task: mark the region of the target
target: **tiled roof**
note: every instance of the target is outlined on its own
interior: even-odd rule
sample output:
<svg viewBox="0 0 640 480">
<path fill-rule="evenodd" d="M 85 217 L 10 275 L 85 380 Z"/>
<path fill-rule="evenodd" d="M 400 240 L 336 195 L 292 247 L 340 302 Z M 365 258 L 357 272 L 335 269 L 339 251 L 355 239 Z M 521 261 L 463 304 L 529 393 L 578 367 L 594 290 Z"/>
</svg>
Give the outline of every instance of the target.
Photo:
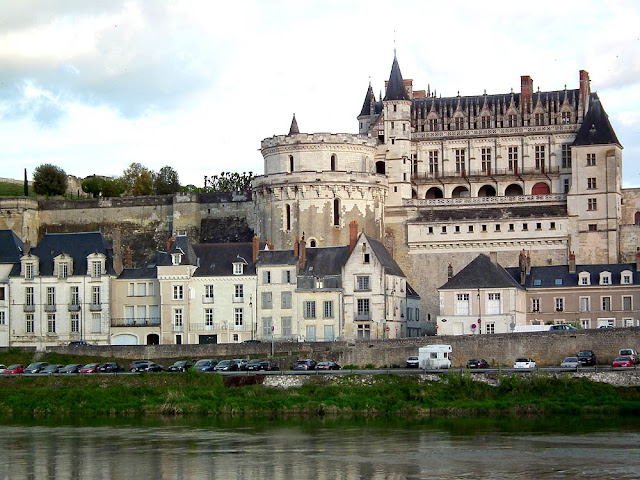
<svg viewBox="0 0 640 480">
<path fill-rule="evenodd" d="M 600 276 L 601 272 L 607 272 L 611 273 L 611 285 L 621 285 L 621 273 L 626 270 L 632 272 L 632 277 L 633 285 L 640 285 L 640 272 L 636 272 L 636 265 L 632 263 L 625 264 L 612 264 L 576 265 L 576 273 L 569 273 L 569 265 L 559 265 L 531 267 L 530 274 L 526 276 L 524 287 L 528 289 L 545 288 L 559 288 L 574 287 L 579 285 L 579 274 L 587 271 L 590 275 L 591 286 L 599 286 Z M 505 269 L 518 283 L 520 278 L 520 271 L 519 267 L 512 267 Z M 581 287 L 587 287 L 582 284 Z"/>
<path fill-rule="evenodd" d="M 0 230 L 0 264 L 4 264 L 19 263 L 24 248 L 23 243 L 15 234 L 12 230 Z"/>
<path fill-rule="evenodd" d="M 487 255 L 481 254 L 466 266 L 439 289 L 467 289 L 490 288 L 514 288 L 522 289 L 523 287 L 502 267 L 493 263 Z"/>
</svg>

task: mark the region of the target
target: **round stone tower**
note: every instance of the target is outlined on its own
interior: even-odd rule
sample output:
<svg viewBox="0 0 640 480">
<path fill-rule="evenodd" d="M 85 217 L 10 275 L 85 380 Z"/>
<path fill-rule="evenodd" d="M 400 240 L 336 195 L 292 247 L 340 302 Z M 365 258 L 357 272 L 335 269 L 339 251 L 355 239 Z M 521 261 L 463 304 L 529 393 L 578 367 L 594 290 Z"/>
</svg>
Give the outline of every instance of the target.
<svg viewBox="0 0 640 480">
<path fill-rule="evenodd" d="M 300 133 L 294 116 L 289 134 L 264 139 L 260 145 L 264 160 L 264 175 L 254 178 L 252 185 L 258 237 L 263 240 L 269 240 L 276 249 L 292 249 L 296 237 L 305 236 L 307 246 L 340 246 L 349 244 L 349 223 L 355 220 L 358 224 L 358 229 L 375 238 L 382 237 L 384 206 L 388 188 L 386 176 L 375 171 L 376 140 L 361 135 L 320 133 L 310 134 Z"/>
</svg>

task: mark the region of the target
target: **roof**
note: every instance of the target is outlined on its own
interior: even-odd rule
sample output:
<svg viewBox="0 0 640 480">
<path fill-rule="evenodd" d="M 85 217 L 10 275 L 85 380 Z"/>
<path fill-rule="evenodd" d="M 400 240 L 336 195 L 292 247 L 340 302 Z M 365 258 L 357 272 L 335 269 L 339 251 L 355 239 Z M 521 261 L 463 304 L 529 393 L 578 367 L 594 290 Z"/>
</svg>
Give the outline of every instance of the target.
<svg viewBox="0 0 640 480">
<path fill-rule="evenodd" d="M 23 242 L 17 237 L 13 231 L 9 230 L 0 230 L 0 264 L 19 263 L 24 247 Z"/>
<path fill-rule="evenodd" d="M 365 97 L 362 109 L 358 117 L 363 116 L 375 115 L 381 113 L 382 109 L 382 102 L 376 102 L 375 96 L 372 87 L 370 83 Z"/>
<path fill-rule="evenodd" d="M 296 265 L 298 262 L 298 257 L 294 256 L 293 250 L 260 250 L 258 254 L 256 265 L 261 266 L 280 266 Z"/>
<path fill-rule="evenodd" d="M 614 144 L 621 145 L 609 121 L 609 119 L 596 93 L 590 95 L 589 109 L 583 120 L 582 124 L 574 141 L 573 146 L 588 145 L 593 145 Z"/>
<path fill-rule="evenodd" d="M 298 134 L 300 133 L 297 122 L 295 116 L 295 114 L 293 114 L 293 117 L 288 135 L 293 135 Z"/>
<path fill-rule="evenodd" d="M 39 258 L 39 267 L 40 275 L 45 276 L 53 276 L 54 258 L 63 253 L 73 258 L 73 275 L 86 275 L 88 266 L 86 261 L 88 256 L 95 253 L 105 255 L 107 259 L 106 264 L 106 274 L 115 275 L 112 263 L 112 251 L 101 232 L 86 232 L 82 233 L 63 233 L 45 234 L 37 246 L 31 249 L 31 253 Z"/>
<path fill-rule="evenodd" d="M 361 236 L 365 236 L 378 260 L 384 268 L 385 272 L 390 275 L 394 275 L 398 276 L 405 277 L 405 275 L 402 270 L 391 256 L 383 244 L 369 237 L 363 232 Z"/>
<path fill-rule="evenodd" d="M 456 289 L 505 288 L 514 288 L 523 289 L 519 282 L 502 267 L 498 264 L 494 264 L 487 255 L 481 254 L 472 261 L 439 289 Z"/>
<path fill-rule="evenodd" d="M 531 267 L 530 272 L 525 279 L 524 287 L 528 289 L 549 288 L 559 288 L 574 287 L 579 285 L 579 275 L 582 272 L 589 272 L 591 279 L 591 286 L 599 287 L 599 277 L 602 272 L 611 272 L 611 285 L 621 285 L 621 273 L 624 271 L 631 271 L 633 275 L 633 285 L 640 285 L 640 272 L 637 272 L 635 263 L 628 263 L 626 264 L 606 264 L 584 265 L 576 265 L 576 273 L 569 273 L 569 265 L 559 265 Z M 520 271 L 519 267 L 510 267 L 505 270 L 518 282 L 520 277 Z M 584 285 L 580 285 L 582 287 L 589 287 Z"/>
<path fill-rule="evenodd" d="M 181 265 L 198 265 L 198 259 L 188 238 L 186 235 L 177 235 L 167 254 L 169 255 L 163 256 L 157 256 L 157 266 L 172 266 L 172 260 L 171 255 L 178 253 L 184 255 L 181 261 Z"/>
<path fill-rule="evenodd" d="M 249 241 L 244 243 L 208 244 L 199 244 L 193 245 L 193 249 L 199 260 L 199 268 L 194 272 L 194 277 L 227 276 L 233 276 L 233 263 L 242 263 L 245 265 L 243 275 L 256 275 L 256 265 L 252 262 L 253 246 Z"/>
<path fill-rule="evenodd" d="M 322 247 L 306 248 L 305 253 L 305 264 L 303 268 L 298 274 L 298 276 L 303 276 L 307 275 L 316 277 L 330 275 L 341 275 L 342 269 L 350 254 L 348 246 L 340 247 Z"/>
<path fill-rule="evenodd" d="M 406 296 L 409 298 L 420 298 L 420 295 L 415 291 L 411 285 L 407 282 L 406 285 Z"/>
<path fill-rule="evenodd" d="M 157 269 L 154 265 L 153 267 L 131 268 L 125 268 L 118 277 L 118 279 L 126 280 L 129 279 L 157 279 Z"/>
<path fill-rule="evenodd" d="M 410 100 L 405 87 L 404 82 L 396 56 L 394 54 L 394 58 L 384 100 L 386 101 L 401 100 Z"/>
</svg>

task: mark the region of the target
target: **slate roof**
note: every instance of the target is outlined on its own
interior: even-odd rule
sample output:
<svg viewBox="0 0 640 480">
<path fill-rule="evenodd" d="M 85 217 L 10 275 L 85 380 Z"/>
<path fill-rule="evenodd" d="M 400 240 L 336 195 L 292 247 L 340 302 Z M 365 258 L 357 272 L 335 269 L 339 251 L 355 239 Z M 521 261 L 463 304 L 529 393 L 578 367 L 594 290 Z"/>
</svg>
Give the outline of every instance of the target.
<svg viewBox="0 0 640 480">
<path fill-rule="evenodd" d="M 589 109 L 583 120 L 582 124 L 574 141 L 573 146 L 586 145 L 593 145 L 614 144 L 621 145 L 609 121 L 609 119 L 596 93 L 591 93 L 590 98 Z"/>
<path fill-rule="evenodd" d="M 382 102 L 377 102 L 371 84 L 369 84 L 361 112 L 360 111 L 359 117 L 362 116 L 376 115 L 381 113 L 383 108 Z"/>
<path fill-rule="evenodd" d="M 256 275 L 256 265 L 252 262 L 253 248 L 252 243 L 228 243 L 226 244 L 199 244 L 193 245 L 193 249 L 199 260 L 199 267 L 194 274 L 194 277 L 229 276 L 233 276 L 233 263 L 245 263 L 244 271 L 243 275 Z"/>
<path fill-rule="evenodd" d="M 362 236 L 365 236 L 371 246 L 374 253 L 384 268 L 386 274 L 399 276 L 406 277 L 402 270 L 391 256 L 383 244 L 367 236 L 366 234 L 362 233 Z"/>
<path fill-rule="evenodd" d="M 397 58 L 394 54 L 394 58 L 386 92 L 384 99 L 385 101 L 402 100 L 410 100 L 405 88 L 403 79 L 397 59 Z"/>
<path fill-rule="evenodd" d="M 495 265 L 487 255 L 481 254 L 443 285 L 439 289 L 467 289 L 490 288 L 513 288 L 524 289 L 503 267 L 499 265 Z"/>
<path fill-rule="evenodd" d="M 296 265 L 298 262 L 298 258 L 293 255 L 293 250 L 260 250 L 257 259 L 256 265 L 261 266 L 267 266 L 272 265 L 276 266 L 281 265 Z"/>
<path fill-rule="evenodd" d="M 406 285 L 406 296 L 409 298 L 420 298 L 419 294 L 415 291 L 411 285 L 407 282 Z"/>
<path fill-rule="evenodd" d="M 106 256 L 106 274 L 115 275 L 115 271 L 113 270 L 112 251 L 101 232 L 85 232 L 83 233 L 65 233 L 45 234 L 37 246 L 31 249 L 31 253 L 39 258 L 39 270 L 41 276 L 49 276 L 53 275 L 54 263 L 54 258 L 63 253 L 72 257 L 73 261 L 73 275 L 87 275 L 87 256 L 94 253 L 102 254 Z M 19 276 L 19 264 L 17 273 Z"/>
<path fill-rule="evenodd" d="M 493 220 L 519 219 L 549 217 L 564 217 L 568 214 L 566 204 L 562 205 L 539 206 L 541 205 L 526 206 L 485 208 L 451 209 L 437 209 L 421 210 L 418 215 L 417 221 L 430 222 L 464 220 L 478 220 L 482 219 Z"/>
<path fill-rule="evenodd" d="M 298 133 L 300 133 L 296 119 L 295 114 L 294 114 L 288 135 L 300 134 Z"/>
<path fill-rule="evenodd" d="M 183 256 L 181 262 L 182 265 L 198 265 L 198 259 L 188 238 L 186 235 L 177 235 L 168 252 L 168 255 L 156 258 L 158 259 L 157 266 L 171 266 L 173 261 L 171 256 L 175 253 L 181 253 Z"/>
<path fill-rule="evenodd" d="M 122 280 L 133 279 L 157 279 L 157 269 L 154 265 L 153 267 L 131 268 L 125 268 L 118 277 L 118 279 L 124 279 Z"/>
<path fill-rule="evenodd" d="M 24 247 L 23 242 L 17 237 L 13 231 L 9 230 L 0 230 L 0 264 L 4 264 L 19 263 Z"/>
<path fill-rule="evenodd" d="M 307 248 L 305 253 L 306 259 L 304 267 L 298 274 L 300 276 L 312 276 L 316 277 L 330 275 L 341 275 L 343 267 L 349 257 L 349 247 L 344 246 L 342 247 L 325 247 Z"/>
<path fill-rule="evenodd" d="M 611 273 L 611 285 L 621 285 L 621 272 L 626 270 L 633 272 L 633 285 L 640 285 L 640 272 L 637 272 L 635 263 L 629 263 L 625 264 L 612 264 L 576 265 L 576 273 L 569 273 L 569 265 L 559 265 L 531 267 L 530 274 L 526 276 L 524 287 L 528 289 L 551 288 L 559 288 L 574 287 L 579 285 L 579 272 L 590 272 L 591 287 L 600 287 L 599 283 L 600 273 L 607 271 Z M 518 283 L 520 279 L 520 271 L 519 267 L 512 267 L 505 269 Z M 580 285 L 582 287 L 588 287 L 590 286 Z M 540 285 L 536 284 L 539 279 Z M 556 283 L 557 279 L 561 283 Z"/>
</svg>

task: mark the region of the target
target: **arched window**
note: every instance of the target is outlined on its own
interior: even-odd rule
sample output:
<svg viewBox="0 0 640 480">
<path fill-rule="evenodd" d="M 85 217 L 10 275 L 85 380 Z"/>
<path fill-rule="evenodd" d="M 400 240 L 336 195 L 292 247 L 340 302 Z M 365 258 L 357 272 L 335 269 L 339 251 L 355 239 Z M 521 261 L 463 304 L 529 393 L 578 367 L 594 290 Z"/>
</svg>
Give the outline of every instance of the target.
<svg viewBox="0 0 640 480">
<path fill-rule="evenodd" d="M 317 241 L 314 239 L 310 239 L 309 245 L 312 249 L 313 248 L 317 247 Z"/>
<path fill-rule="evenodd" d="M 548 194 L 550 193 L 550 189 L 548 185 L 547 184 L 543 182 L 539 182 L 534 185 L 531 192 L 531 195 L 543 195 Z"/>
<path fill-rule="evenodd" d="M 289 158 L 289 171 L 292 172 L 294 171 L 294 159 L 292 155 L 290 155 Z"/>
<path fill-rule="evenodd" d="M 291 231 L 291 208 L 289 204 L 285 205 L 285 230 L 289 231 L 290 229 Z"/>
<path fill-rule="evenodd" d="M 340 203 L 339 199 L 334 199 L 333 204 L 333 225 L 335 226 L 339 226 L 340 224 Z"/>
<path fill-rule="evenodd" d="M 331 160 L 330 169 L 331 171 L 335 171 L 336 169 L 336 155 L 334 154 L 332 155 L 331 156 Z"/>
<path fill-rule="evenodd" d="M 634 216 L 634 225 L 640 225 L 640 212 L 636 212 Z"/>
</svg>

